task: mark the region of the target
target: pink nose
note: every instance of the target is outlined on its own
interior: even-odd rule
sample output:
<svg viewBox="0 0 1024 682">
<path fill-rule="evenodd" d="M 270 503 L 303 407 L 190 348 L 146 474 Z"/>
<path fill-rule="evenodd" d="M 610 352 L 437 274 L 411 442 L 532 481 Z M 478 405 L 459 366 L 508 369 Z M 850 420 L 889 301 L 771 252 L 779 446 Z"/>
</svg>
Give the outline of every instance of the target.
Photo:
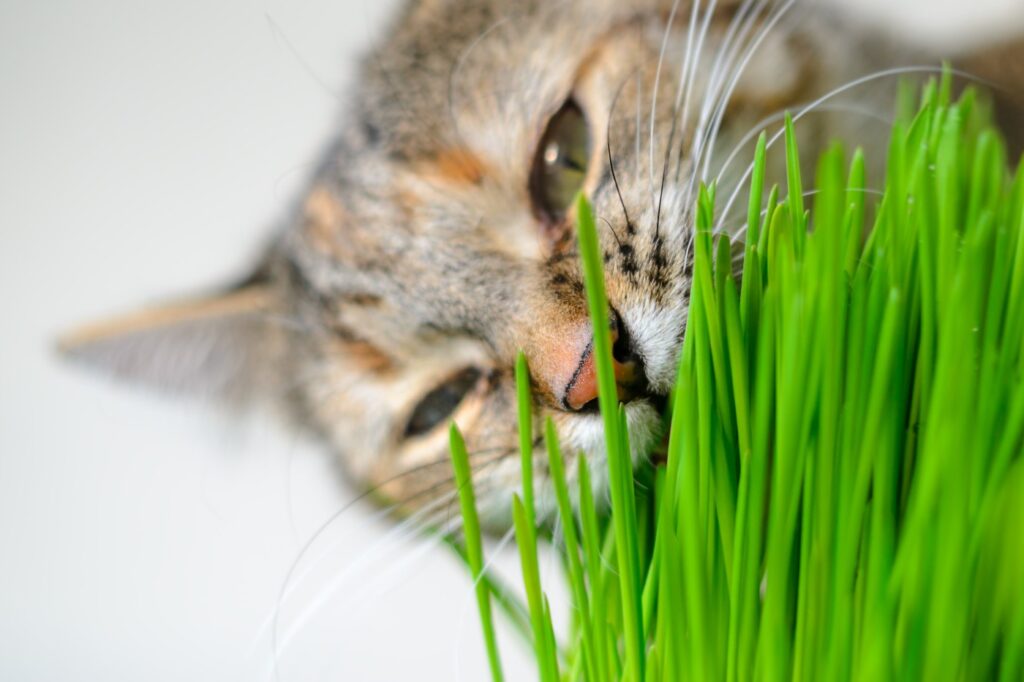
<svg viewBox="0 0 1024 682">
<path fill-rule="evenodd" d="M 592 340 L 576 360 L 576 365 L 564 389 L 562 400 L 564 406 L 572 411 L 580 411 L 592 404 L 598 397 L 598 380 Z M 635 360 L 627 360 L 623 362 L 616 358 L 612 358 L 618 397 L 622 401 L 632 397 L 632 388 L 637 382 L 637 364 Z M 612 329 L 612 343 L 615 344 L 619 337 L 617 329 Z"/>
<path fill-rule="evenodd" d="M 593 333 L 591 321 L 585 314 L 566 315 L 554 310 L 550 316 L 540 316 L 546 321 L 529 327 L 530 335 L 523 344 L 529 361 L 529 368 L 536 397 L 551 407 L 574 412 L 595 408 L 598 395 L 598 382 L 593 347 Z M 611 314 L 611 338 L 613 346 L 613 365 L 619 400 L 627 401 L 641 394 L 645 384 L 642 363 L 632 349 L 628 332 L 612 309 Z"/>
<path fill-rule="evenodd" d="M 575 412 L 596 406 L 597 394 L 597 365 L 594 360 L 594 338 L 589 321 L 584 320 L 574 331 L 561 337 L 558 350 L 548 353 L 548 384 L 563 409 Z M 634 389 L 638 382 L 640 372 L 636 361 L 626 343 L 618 343 L 621 339 L 617 321 L 613 321 L 611 331 L 611 342 L 614 349 L 612 363 L 615 375 L 615 385 L 619 399 L 626 400 L 634 396 Z"/>
</svg>

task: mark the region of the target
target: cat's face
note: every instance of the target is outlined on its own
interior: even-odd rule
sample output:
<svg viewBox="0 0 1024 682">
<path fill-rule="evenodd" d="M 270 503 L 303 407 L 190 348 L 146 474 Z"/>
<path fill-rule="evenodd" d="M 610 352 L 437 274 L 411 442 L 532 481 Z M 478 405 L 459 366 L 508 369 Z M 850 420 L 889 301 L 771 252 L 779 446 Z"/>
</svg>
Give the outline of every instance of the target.
<svg viewBox="0 0 1024 682">
<path fill-rule="evenodd" d="M 666 0 L 581 0 L 509 3 L 496 0 L 420 0 L 409 4 L 383 43 L 365 60 L 360 81 L 349 99 L 342 130 L 285 230 L 275 240 L 261 274 L 240 290 L 196 307 L 129 321 L 116 335 L 94 330 L 79 339 L 79 347 L 130 374 L 154 374 L 166 384 L 184 383 L 194 373 L 216 391 L 271 392 L 326 436 L 354 477 L 409 512 L 449 499 L 453 490 L 446 429 L 453 419 L 465 433 L 483 514 L 494 526 L 507 522 L 510 494 L 520 487 L 513 363 L 520 348 L 529 358 L 537 419 L 553 418 L 573 475 L 576 452 L 585 451 L 602 472 L 603 436 L 590 351 L 592 338 L 573 225 L 572 198 L 581 189 L 594 203 L 615 337 L 616 369 L 637 459 L 660 438 L 661 407 L 672 385 L 688 307 L 693 196 L 707 156 L 719 99 L 728 103 L 716 153 L 723 152 L 763 114 L 799 97 L 806 80 L 801 42 L 791 33 L 767 32 L 758 44 L 762 58 L 738 68 L 771 16 L 762 3 L 707 2 L 695 13 L 689 3 Z M 535 443 L 540 505 L 551 505 L 542 443 Z M 162 349 L 176 345 L 192 349 L 175 355 Z"/>
<path fill-rule="evenodd" d="M 460 425 L 476 468 L 482 504 L 491 518 L 506 515 L 519 480 L 513 363 L 520 348 L 530 361 L 537 418 L 552 417 L 568 454 L 586 450 L 602 472 L 603 435 L 589 351 L 592 341 L 570 203 L 581 188 L 595 204 L 616 341 L 614 353 L 636 458 L 649 450 L 659 436 L 661 407 L 674 379 L 688 305 L 695 136 L 712 65 L 731 26 L 731 8 L 720 9 L 710 20 L 703 46 L 694 41 L 689 69 L 699 66 L 679 91 L 692 17 L 686 3 L 659 2 L 556 2 L 514 3 L 457 0 L 412 4 L 389 39 L 367 59 L 341 143 L 330 153 L 283 248 L 293 264 L 294 296 L 307 299 L 303 320 L 323 330 L 302 372 L 311 378 L 304 388 L 304 406 L 343 454 L 350 469 L 389 498 L 416 508 L 451 491 L 447 429 L 452 418 Z M 744 84 L 746 96 L 765 99 L 790 96 L 799 86 L 795 70 L 762 87 Z M 546 479 L 544 448 L 538 443 L 536 468 L 541 490 Z M 778 37 L 777 50 L 796 49 Z"/>
</svg>

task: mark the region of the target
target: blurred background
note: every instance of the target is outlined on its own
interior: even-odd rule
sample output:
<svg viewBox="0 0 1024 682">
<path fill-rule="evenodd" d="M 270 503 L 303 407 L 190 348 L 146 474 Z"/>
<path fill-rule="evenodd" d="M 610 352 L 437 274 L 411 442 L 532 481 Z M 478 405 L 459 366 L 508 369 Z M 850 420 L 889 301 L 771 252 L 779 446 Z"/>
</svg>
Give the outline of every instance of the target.
<svg viewBox="0 0 1024 682">
<path fill-rule="evenodd" d="M 208 405 L 174 401 L 115 385 L 61 363 L 52 351 L 55 335 L 75 324 L 174 294 L 202 289 L 241 274 L 300 187 L 339 114 L 356 57 L 380 31 L 396 0 L 181 0 L 141 3 L 129 0 L 0 0 L 0 566 L 0 680 L 223 680 L 480 680 L 487 675 L 469 579 L 450 552 L 397 527 L 367 504 L 339 511 L 355 494 L 341 482 L 329 453 L 263 416 L 228 418 Z M 1024 28 L 1024 0 L 844 0 L 862 21 L 893 20 L 906 40 L 955 45 L 985 42 Z M 507 637 L 503 652 L 510 679 L 532 679 L 533 665 L 518 643 Z M 503 570 L 513 570 L 517 559 L 506 551 L 499 557 Z"/>
</svg>

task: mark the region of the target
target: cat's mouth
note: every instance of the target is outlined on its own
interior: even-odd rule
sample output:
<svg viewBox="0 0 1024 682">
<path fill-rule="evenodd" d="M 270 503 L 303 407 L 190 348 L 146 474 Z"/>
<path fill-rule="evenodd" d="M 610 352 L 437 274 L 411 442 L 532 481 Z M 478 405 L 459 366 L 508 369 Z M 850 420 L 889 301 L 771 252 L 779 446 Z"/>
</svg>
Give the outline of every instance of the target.
<svg viewBox="0 0 1024 682">
<path fill-rule="evenodd" d="M 646 459 L 657 458 L 659 451 L 663 452 L 668 444 L 661 444 L 666 432 L 666 413 L 669 408 L 669 400 L 667 395 L 647 394 L 622 403 L 629 427 L 631 451 L 634 462 L 638 463 Z M 580 449 L 588 452 L 593 456 L 604 452 L 605 440 L 603 419 L 599 409 L 586 413 L 575 412 L 568 415 L 568 420 L 562 422 L 567 440 Z"/>
</svg>

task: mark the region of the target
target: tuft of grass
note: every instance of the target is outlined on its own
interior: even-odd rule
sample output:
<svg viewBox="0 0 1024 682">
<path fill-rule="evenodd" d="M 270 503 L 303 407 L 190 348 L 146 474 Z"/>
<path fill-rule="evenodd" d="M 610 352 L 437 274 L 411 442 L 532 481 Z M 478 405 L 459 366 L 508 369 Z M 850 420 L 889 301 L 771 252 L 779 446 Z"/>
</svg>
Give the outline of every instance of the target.
<svg viewBox="0 0 1024 682">
<path fill-rule="evenodd" d="M 1014 172 L 985 111 L 971 91 L 953 102 L 948 80 L 926 87 L 917 112 L 907 106 L 893 128 L 882 198 L 872 213 L 867 205 L 864 155 L 834 145 L 817 162 L 814 199 L 807 207 L 792 120 L 786 119 L 786 195 L 774 186 L 764 201 L 765 137 L 756 146 L 740 278 L 733 275 L 731 237 L 715 231 L 715 187 L 701 187 L 695 211 L 691 304 L 672 402 L 666 464 L 634 471 L 624 411 L 616 396 L 601 258 L 593 216 L 585 198 L 577 202 L 578 232 L 595 343 L 611 503 L 607 515 L 595 510 L 589 464 L 583 453 L 563 453 L 550 419 L 543 429 L 572 599 L 573 627 L 559 650 L 536 565 L 538 529 L 534 513 L 530 406 L 525 359 L 517 365 L 525 488 L 513 505 L 540 680 L 642 681 L 653 680 L 1020 680 L 1024 672 L 1024 164 Z M 466 528 L 466 543 L 494 679 L 501 679 L 467 464 L 453 429 L 453 450 Z M 576 466 L 579 506 L 572 508 L 568 472 Z"/>
<path fill-rule="evenodd" d="M 450 448 L 463 521 L 463 530 L 465 554 L 474 582 L 479 612 L 492 678 L 496 682 L 502 682 L 503 676 L 493 620 L 489 590 L 486 583 L 482 580 L 484 569 L 481 532 L 477 512 L 469 459 L 464 441 L 457 427 L 453 424 L 450 430 Z"/>
</svg>

